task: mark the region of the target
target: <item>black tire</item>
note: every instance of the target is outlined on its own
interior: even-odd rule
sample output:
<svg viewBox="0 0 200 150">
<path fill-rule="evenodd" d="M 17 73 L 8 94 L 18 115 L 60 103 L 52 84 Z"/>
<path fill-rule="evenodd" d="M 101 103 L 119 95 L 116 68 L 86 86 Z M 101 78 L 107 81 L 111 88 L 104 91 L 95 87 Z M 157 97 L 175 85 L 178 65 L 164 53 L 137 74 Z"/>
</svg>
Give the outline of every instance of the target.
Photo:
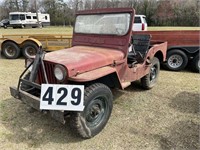
<svg viewBox="0 0 200 150">
<path fill-rule="evenodd" d="M 141 77 L 141 84 L 143 88 L 147 90 L 153 88 L 155 85 L 157 83 L 160 70 L 160 63 L 158 58 L 154 57 L 151 63 L 152 63 L 149 74 L 145 75 L 142 79 Z"/>
<path fill-rule="evenodd" d="M 7 25 L 4 25 L 4 29 L 7 29 Z"/>
<path fill-rule="evenodd" d="M 77 133 L 83 138 L 89 138 L 93 137 L 99 133 L 105 126 L 110 117 L 112 111 L 113 103 L 113 98 L 111 90 L 105 85 L 100 83 L 96 83 L 86 87 L 84 95 L 84 103 L 85 107 L 83 111 L 81 112 L 72 112 L 70 116 L 70 126 L 73 130 L 73 131 Z"/>
<path fill-rule="evenodd" d="M 195 72 L 196 72 L 200 73 L 200 58 L 198 54 L 197 56 L 196 56 L 192 59 L 191 66 L 192 70 Z"/>
<path fill-rule="evenodd" d="M 8 59 L 15 59 L 19 57 L 20 55 L 20 49 L 18 45 L 10 41 L 6 42 L 5 42 L 2 47 L 2 52 L 4 56 Z"/>
<path fill-rule="evenodd" d="M 29 42 L 25 42 L 23 45 L 22 49 L 22 53 L 25 58 L 29 58 L 33 56 L 35 56 L 39 49 L 38 45 L 32 42 L 28 41 Z"/>
<path fill-rule="evenodd" d="M 169 70 L 174 71 L 179 71 L 183 69 L 187 66 L 188 62 L 188 58 L 187 56 L 183 51 L 179 50 L 175 49 L 177 50 L 172 50 L 167 53 L 167 60 L 165 64 L 164 62 L 164 67 Z"/>
</svg>

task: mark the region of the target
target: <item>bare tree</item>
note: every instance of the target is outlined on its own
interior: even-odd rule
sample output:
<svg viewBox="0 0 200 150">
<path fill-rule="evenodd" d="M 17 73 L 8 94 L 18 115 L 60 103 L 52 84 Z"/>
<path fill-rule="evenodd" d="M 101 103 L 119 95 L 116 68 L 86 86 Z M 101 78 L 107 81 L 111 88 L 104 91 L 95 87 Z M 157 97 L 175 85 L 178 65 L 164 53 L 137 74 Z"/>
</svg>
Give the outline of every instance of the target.
<svg viewBox="0 0 200 150">
<path fill-rule="evenodd" d="M 150 25 L 181 26 L 199 26 L 199 10 L 200 0 L 66 0 L 68 1 L 60 0 L 4 0 L 0 5 L 0 19 L 8 17 L 9 12 L 16 11 L 26 11 L 37 12 L 38 9 L 42 12 L 49 13 L 51 18 L 51 25 L 73 25 L 76 11 L 87 9 L 109 8 L 126 7 L 130 7 L 135 9 L 137 14 L 142 14 L 146 15 L 148 24 Z M 36 1 L 38 7 L 36 9 Z"/>
</svg>

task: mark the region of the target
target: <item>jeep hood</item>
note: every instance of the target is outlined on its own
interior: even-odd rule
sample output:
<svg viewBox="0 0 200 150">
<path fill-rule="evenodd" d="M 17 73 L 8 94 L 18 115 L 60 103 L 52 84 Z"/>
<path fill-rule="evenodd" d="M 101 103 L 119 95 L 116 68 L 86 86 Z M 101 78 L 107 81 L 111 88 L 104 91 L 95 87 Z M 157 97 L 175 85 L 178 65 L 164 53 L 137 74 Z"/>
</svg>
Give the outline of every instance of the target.
<svg viewBox="0 0 200 150">
<path fill-rule="evenodd" d="M 68 70 L 68 76 L 71 77 L 78 74 L 92 70 L 106 66 L 114 63 L 114 61 L 118 61 L 123 59 L 124 57 L 124 53 L 118 50 L 111 49 L 105 48 L 90 47 L 84 46 L 76 46 L 68 49 L 65 49 L 53 52 L 47 53 L 44 60 L 47 61 L 52 62 L 57 64 L 61 64 L 65 66 Z"/>
</svg>

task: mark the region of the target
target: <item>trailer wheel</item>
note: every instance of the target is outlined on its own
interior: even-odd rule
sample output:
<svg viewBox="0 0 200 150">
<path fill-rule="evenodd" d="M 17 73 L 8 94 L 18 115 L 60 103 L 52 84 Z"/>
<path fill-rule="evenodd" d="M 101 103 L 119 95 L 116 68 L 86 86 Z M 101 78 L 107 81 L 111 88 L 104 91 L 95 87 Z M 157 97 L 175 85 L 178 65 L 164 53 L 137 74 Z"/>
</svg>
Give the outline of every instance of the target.
<svg viewBox="0 0 200 150">
<path fill-rule="evenodd" d="M 36 55 L 36 54 L 39 49 L 38 45 L 32 42 L 25 42 L 22 48 L 22 51 L 23 55 L 25 58 L 29 58 Z"/>
<path fill-rule="evenodd" d="M 172 50 L 167 53 L 167 61 L 164 65 L 165 68 L 169 70 L 175 71 L 179 71 L 185 68 L 188 62 L 188 58 L 186 54 L 183 51 L 179 50 L 175 49 L 177 50 Z"/>
<path fill-rule="evenodd" d="M 105 85 L 100 83 L 96 83 L 89 86 L 85 89 L 84 98 L 84 103 L 85 107 L 83 111 L 81 112 L 72 112 L 70 116 L 70 125 L 73 131 L 77 133 L 83 138 L 89 138 L 93 137 L 99 133 L 105 126 L 111 114 L 113 105 L 113 98 L 111 90 Z"/>
<path fill-rule="evenodd" d="M 18 45 L 13 42 L 9 41 L 7 42 L 5 42 L 2 47 L 2 52 L 4 56 L 8 59 L 15 59 L 19 57 L 20 55 L 20 49 Z"/>
<path fill-rule="evenodd" d="M 157 82 L 160 70 L 160 63 L 158 58 L 154 57 L 152 61 L 152 63 L 149 74 L 145 75 L 142 79 L 141 77 L 141 84 L 143 88 L 147 90 L 153 88 Z"/>
<path fill-rule="evenodd" d="M 192 59 L 191 66 L 192 70 L 195 72 L 196 72 L 200 73 L 200 58 L 198 54 L 197 56 L 196 56 Z"/>
</svg>

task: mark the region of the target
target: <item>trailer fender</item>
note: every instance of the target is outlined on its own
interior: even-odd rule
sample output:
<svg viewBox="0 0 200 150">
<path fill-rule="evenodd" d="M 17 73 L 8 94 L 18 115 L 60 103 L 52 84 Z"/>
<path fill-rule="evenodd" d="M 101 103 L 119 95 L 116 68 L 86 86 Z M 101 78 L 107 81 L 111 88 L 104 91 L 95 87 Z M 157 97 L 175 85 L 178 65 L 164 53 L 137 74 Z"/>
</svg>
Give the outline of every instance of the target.
<svg viewBox="0 0 200 150">
<path fill-rule="evenodd" d="M 20 47 L 23 47 L 24 44 L 28 42 L 32 42 L 36 44 L 38 47 L 42 46 L 42 43 L 38 40 L 33 38 L 29 38 L 25 40 L 20 44 Z"/>
<path fill-rule="evenodd" d="M 8 38 L 4 40 L 3 40 L 1 44 L 1 49 L 3 45 L 3 44 L 9 41 L 14 43 L 17 44 L 21 49 L 22 47 L 24 44 L 24 43 L 28 41 L 33 42 L 37 45 L 38 45 L 38 47 L 42 46 L 42 44 L 39 40 L 32 38 L 11 38 L 13 39 Z"/>
<path fill-rule="evenodd" d="M 189 54 L 193 54 L 199 51 L 200 50 L 200 46 L 170 46 L 172 47 L 168 47 L 168 52 L 175 49 L 178 49 L 184 52 Z"/>
<path fill-rule="evenodd" d="M 31 39 L 31 40 L 29 39 L 25 41 L 21 44 L 22 52 L 22 53 L 25 58 L 30 58 L 35 56 L 39 50 L 42 44 L 38 41 L 35 39 Z"/>
</svg>

